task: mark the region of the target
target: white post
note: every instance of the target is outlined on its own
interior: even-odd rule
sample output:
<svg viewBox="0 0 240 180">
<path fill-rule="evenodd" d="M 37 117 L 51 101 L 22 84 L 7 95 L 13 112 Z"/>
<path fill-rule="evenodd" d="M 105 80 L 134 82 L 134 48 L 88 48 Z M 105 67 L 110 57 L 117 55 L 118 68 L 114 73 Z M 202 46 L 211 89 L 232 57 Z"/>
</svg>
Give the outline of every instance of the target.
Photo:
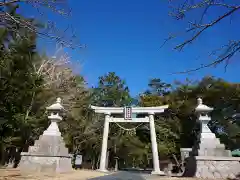
<svg viewBox="0 0 240 180">
<path fill-rule="evenodd" d="M 102 146 L 101 153 L 100 166 L 99 171 L 103 172 L 107 172 L 106 166 L 106 162 L 107 148 L 108 138 L 109 128 L 109 124 L 110 114 L 108 113 L 109 114 L 105 114 L 104 130 L 103 135 Z"/>
<path fill-rule="evenodd" d="M 153 169 L 152 174 L 164 175 L 164 171 L 163 173 L 160 169 L 159 161 L 158 150 L 157 144 L 156 135 L 154 120 L 154 114 L 149 114 L 150 131 L 151 135 L 152 152 L 153 156 Z"/>
</svg>

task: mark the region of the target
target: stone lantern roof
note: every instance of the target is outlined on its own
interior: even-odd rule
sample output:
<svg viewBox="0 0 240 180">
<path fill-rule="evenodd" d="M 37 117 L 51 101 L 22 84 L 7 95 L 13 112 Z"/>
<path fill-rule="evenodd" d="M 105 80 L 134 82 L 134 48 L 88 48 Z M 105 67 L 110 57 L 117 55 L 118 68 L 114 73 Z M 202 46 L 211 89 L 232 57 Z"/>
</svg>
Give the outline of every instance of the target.
<svg viewBox="0 0 240 180">
<path fill-rule="evenodd" d="M 64 110 L 64 108 L 61 104 L 61 98 L 57 98 L 56 103 L 55 103 L 45 109 L 52 111 L 59 111 Z"/>
<path fill-rule="evenodd" d="M 203 112 L 207 113 L 210 112 L 215 108 L 212 108 L 208 106 L 203 104 L 203 102 L 201 98 L 198 98 L 197 101 L 198 101 L 198 105 L 195 109 L 196 112 L 198 112 L 202 113 L 200 112 L 205 113 Z"/>
</svg>

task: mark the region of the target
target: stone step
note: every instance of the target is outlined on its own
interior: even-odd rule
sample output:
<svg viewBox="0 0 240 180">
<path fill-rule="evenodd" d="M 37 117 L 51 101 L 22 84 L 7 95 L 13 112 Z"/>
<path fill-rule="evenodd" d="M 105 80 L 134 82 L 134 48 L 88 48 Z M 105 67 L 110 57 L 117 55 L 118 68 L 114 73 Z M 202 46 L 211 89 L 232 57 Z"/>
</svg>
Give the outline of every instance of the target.
<svg viewBox="0 0 240 180">
<path fill-rule="evenodd" d="M 227 156 L 228 157 L 232 157 L 232 155 L 231 150 L 226 150 Z"/>
<path fill-rule="evenodd" d="M 199 145 L 199 149 L 213 148 L 225 149 L 225 145 L 223 144 L 208 144 L 200 143 Z"/>
<path fill-rule="evenodd" d="M 44 154 L 50 156 L 67 156 L 68 154 L 68 149 L 66 147 L 56 146 L 30 146 L 29 149 L 29 154 Z"/>
<path fill-rule="evenodd" d="M 220 144 L 221 144 L 219 138 L 215 138 L 211 139 L 212 138 L 208 139 L 210 138 L 201 138 L 200 140 L 201 144 L 217 144 L 215 145 Z"/>
<path fill-rule="evenodd" d="M 210 132 L 206 133 L 201 133 L 200 135 L 201 139 L 216 139 L 216 135 L 214 133 Z"/>
<path fill-rule="evenodd" d="M 29 154 L 44 154 L 47 156 L 68 156 L 68 150 L 65 146 L 65 144 L 62 137 L 58 136 L 46 136 L 44 135 L 39 138 L 40 139 L 35 141 L 34 146 L 30 146 L 28 150 Z"/>
<path fill-rule="evenodd" d="M 198 152 L 198 156 L 210 156 L 225 157 L 231 157 L 231 151 L 223 149 L 224 148 L 209 148 L 205 149 L 199 149 Z"/>
<path fill-rule="evenodd" d="M 52 173 L 71 172 L 72 170 L 71 158 L 69 157 L 59 157 L 43 156 L 41 157 L 32 155 L 25 156 L 23 154 L 21 160 L 19 164 L 19 169 L 23 172 L 29 172 L 33 171 L 40 173 L 38 172 Z"/>
</svg>

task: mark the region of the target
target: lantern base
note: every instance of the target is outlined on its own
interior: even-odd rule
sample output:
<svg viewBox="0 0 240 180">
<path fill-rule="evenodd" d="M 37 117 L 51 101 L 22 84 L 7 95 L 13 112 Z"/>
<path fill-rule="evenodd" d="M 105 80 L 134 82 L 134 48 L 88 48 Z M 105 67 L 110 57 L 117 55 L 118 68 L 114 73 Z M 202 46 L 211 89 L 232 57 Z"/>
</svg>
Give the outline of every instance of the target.
<svg viewBox="0 0 240 180">
<path fill-rule="evenodd" d="M 19 167 L 21 171 L 25 171 L 26 172 L 30 171 L 41 172 L 48 172 L 46 173 L 55 172 L 68 172 L 72 170 L 71 157 L 69 154 L 62 137 L 60 136 L 55 136 L 47 135 L 43 134 L 39 139 L 35 141 L 34 146 L 30 146 L 28 150 L 28 152 L 22 152 L 21 155 L 21 160 L 19 164 Z"/>
</svg>

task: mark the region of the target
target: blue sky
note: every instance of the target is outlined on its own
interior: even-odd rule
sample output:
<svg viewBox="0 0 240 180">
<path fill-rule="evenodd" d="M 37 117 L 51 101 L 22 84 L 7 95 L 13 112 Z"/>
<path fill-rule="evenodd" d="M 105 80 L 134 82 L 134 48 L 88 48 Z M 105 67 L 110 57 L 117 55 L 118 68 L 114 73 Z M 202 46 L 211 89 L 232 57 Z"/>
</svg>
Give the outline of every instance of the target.
<svg viewBox="0 0 240 180">
<path fill-rule="evenodd" d="M 186 22 L 173 20 L 168 14 L 168 7 L 167 0 L 153 0 L 149 1 L 145 0 L 123 0 L 119 1 L 107 0 L 70 0 L 70 5 L 73 16 L 67 19 L 49 14 L 48 18 L 54 20 L 59 27 L 66 27 L 68 23 L 73 26 L 77 35 L 80 39 L 81 43 L 86 44 L 88 47 L 80 50 L 66 50 L 72 58 L 73 61 L 80 61 L 82 66 L 80 72 L 85 78 L 90 85 L 96 85 L 99 76 L 111 71 L 116 72 L 121 78 L 125 79 L 131 91 L 131 95 L 136 95 L 146 89 L 149 79 L 154 78 L 159 78 L 166 82 L 172 83 L 175 80 L 183 80 L 187 77 L 194 80 L 199 79 L 206 75 L 211 75 L 223 78 L 232 82 L 239 82 L 240 76 L 238 76 L 239 56 L 234 58 L 228 67 L 227 72 L 224 72 L 223 65 L 216 68 L 210 68 L 195 72 L 191 74 L 177 74 L 171 75 L 171 73 L 190 69 L 198 67 L 203 63 L 207 63 L 212 60 L 206 55 L 211 49 L 215 49 L 224 44 L 230 39 L 239 39 L 240 35 L 239 31 L 240 27 L 240 23 L 236 16 L 232 16 L 232 24 L 228 19 L 205 33 L 196 41 L 181 52 L 173 50 L 174 46 L 183 40 L 183 37 L 177 40 L 173 40 L 162 48 L 160 48 L 165 38 L 167 38 L 169 33 L 183 31 L 187 27 Z M 50 54 L 55 51 L 55 47 L 54 43 L 44 40 L 40 40 L 39 45 L 40 49 Z M 207 18 L 210 19 L 221 11 L 214 11 L 214 14 L 207 14 Z M 193 13 L 190 18 L 196 18 L 198 13 Z M 28 10 L 29 15 L 35 12 Z"/>
</svg>

